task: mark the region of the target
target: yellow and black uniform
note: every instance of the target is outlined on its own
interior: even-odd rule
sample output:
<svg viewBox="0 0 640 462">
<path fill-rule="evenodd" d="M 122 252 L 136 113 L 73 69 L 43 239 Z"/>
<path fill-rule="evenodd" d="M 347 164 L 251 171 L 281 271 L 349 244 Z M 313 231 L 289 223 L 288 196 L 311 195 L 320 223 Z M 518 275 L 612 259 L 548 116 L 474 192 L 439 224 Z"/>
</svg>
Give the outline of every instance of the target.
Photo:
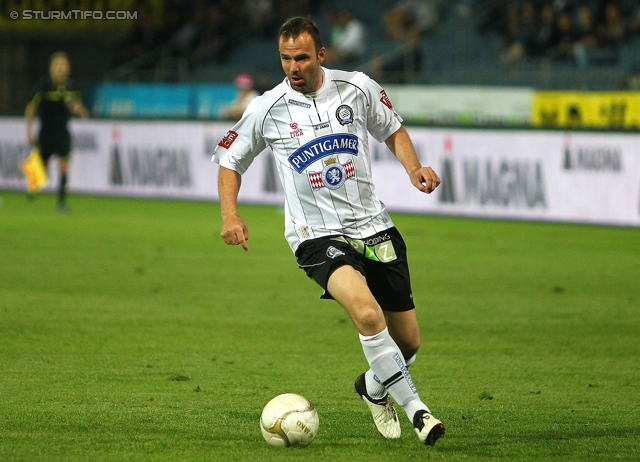
<svg viewBox="0 0 640 462">
<path fill-rule="evenodd" d="M 68 127 L 68 122 L 72 114 L 71 104 L 81 99 L 80 92 L 71 89 L 69 83 L 62 85 L 55 86 L 50 78 L 46 78 L 37 85 L 32 101 L 37 114 L 40 120 L 40 127 L 38 139 L 40 151 L 45 166 L 52 154 L 56 154 L 60 157 L 68 157 L 71 149 L 71 137 Z"/>
</svg>

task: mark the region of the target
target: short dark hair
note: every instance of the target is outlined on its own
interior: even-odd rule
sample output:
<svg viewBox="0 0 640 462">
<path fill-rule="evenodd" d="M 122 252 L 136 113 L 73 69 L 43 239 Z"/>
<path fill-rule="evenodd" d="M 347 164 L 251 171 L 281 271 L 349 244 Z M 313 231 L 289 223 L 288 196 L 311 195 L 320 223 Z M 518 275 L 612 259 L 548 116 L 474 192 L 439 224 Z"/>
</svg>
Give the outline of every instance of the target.
<svg viewBox="0 0 640 462">
<path fill-rule="evenodd" d="M 65 59 L 69 62 L 69 58 L 66 52 L 62 51 L 59 51 L 52 53 L 49 59 L 49 61 L 50 65 L 54 60 L 61 58 Z"/>
<path fill-rule="evenodd" d="M 287 40 L 291 39 L 295 40 L 298 36 L 305 32 L 309 33 L 315 44 L 316 52 L 317 52 L 323 47 L 319 29 L 313 21 L 304 17 L 292 17 L 285 22 L 281 27 L 279 31 L 278 40 Z"/>
</svg>

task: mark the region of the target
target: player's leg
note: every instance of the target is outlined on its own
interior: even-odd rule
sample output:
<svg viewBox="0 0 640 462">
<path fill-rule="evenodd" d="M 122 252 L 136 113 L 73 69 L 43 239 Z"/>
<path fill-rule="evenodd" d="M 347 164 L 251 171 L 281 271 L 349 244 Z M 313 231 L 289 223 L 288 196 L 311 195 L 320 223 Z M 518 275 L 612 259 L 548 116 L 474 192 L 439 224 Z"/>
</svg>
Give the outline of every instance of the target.
<svg viewBox="0 0 640 462">
<path fill-rule="evenodd" d="M 441 436 L 444 430 L 441 423 L 431 416 L 428 408 L 420 399 L 416 388 L 407 369 L 406 364 L 401 351 L 391 336 L 387 327 L 382 310 L 373 296 L 364 277 L 356 270 L 347 264 L 336 269 L 329 278 L 327 285 L 327 290 L 345 310 L 349 315 L 358 329 L 364 353 L 372 370 L 382 384 L 404 410 L 414 425 L 422 442 L 433 444 L 437 438 Z M 423 415 L 440 425 L 433 433 L 433 426 L 426 428 L 427 434 L 421 435 L 418 426 L 426 427 L 422 421 Z"/>
<path fill-rule="evenodd" d="M 67 179 L 68 175 L 70 151 L 71 151 L 71 137 L 69 132 L 65 130 L 64 132 L 55 133 L 55 146 L 59 161 L 59 172 L 60 176 L 58 188 L 58 209 L 61 211 L 66 211 Z"/>
<path fill-rule="evenodd" d="M 420 330 L 416 315 L 415 309 L 398 312 L 384 311 L 386 321 L 390 334 L 395 341 L 402 352 L 404 357 L 407 361 L 414 358 L 420 346 Z"/>
<path fill-rule="evenodd" d="M 38 142 L 38 148 L 39 152 L 43 165 L 45 173 L 48 175 L 48 169 L 49 161 L 53 153 L 53 149 L 48 140 L 44 139 L 39 135 Z M 29 193 L 28 191 L 27 196 L 28 199 L 32 200 L 36 197 L 36 193 Z"/>
<path fill-rule="evenodd" d="M 59 168 L 60 178 L 58 190 L 58 208 L 62 211 L 66 210 L 66 204 L 67 182 L 69 163 L 69 158 L 68 154 L 59 156 Z"/>
<path fill-rule="evenodd" d="M 325 291 L 322 298 L 329 299 L 334 298 L 328 288 L 328 280 L 332 279 L 332 285 L 331 290 L 338 295 L 360 333 L 376 334 L 386 329 L 384 316 L 380 307 L 366 285 L 366 281 L 362 275 L 363 267 L 360 255 L 346 240 L 333 238 L 321 238 L 306 241 L 297 249 L 296 255 L 300 268 L 305 270 L 308 276 L 315 280 Z M 377 429 L 385 438 L 399 438 L 401 433 L 400 425 L 391 399 L 386 391 L 382 398 L 373 400 L 369 397 L 364 382 L 364 373 L 356 381 L 356 390 L 370 409 Z"/>
<path fill-rule="evenodd" d="M 370 364 L 371 360 L 367 353 L 363 339 L 375 337 L 381 333 L 388 333 L 383 312 L 368 288 L 364 276 L 351 266 L 345 265 L 336 269 L 329 278 L 327 290 L 345 310 L 354 323 L 359 333 L 365 355 Z M 386 389 L 382 387 L 384 393 L 375 399 L 369 395 L 365 381 L 365 374 L 361 374 L 355 381 L 355 390 L 361 398 L 368 406 L 377 429 L 382 436 L 389 439 L 398 439 L 401 435 L 401 427 L 392 401 Z"/>
<path fill-rule="evenodd" d="M 367 281 L 372 293 L 384 311 L 389 333 L 402 353 L 405 366 L 411 365 L 415 360 L 415 355 L 420 346 L 420 333 L 413 300 L 408 263 L 406 255 L 406 246 L 400 234 L 394 227 L 365 241 L 367 249 L 364 267 Z M 424 408 L 412 413 L 414 408 L 403 406 L 414 426 L 419 439 L 426 444 L 434 444 L 436 440 L 444 434 L 444 427 L 440 421 L 431 416 L 429 409 L 420 401 Z M 367 390 L 374 399 L 386 395 L 388 386 L 373 367 L 363 375 Z M 392 395 L 397 399 L 393 392 L 389 389 Z"/>
<path fill-rule="evenodd" d="M 406 311 L 397 312 L 389 311 L 384 311 L 384 315 L 389 332 L 391 336 L 398 346 L 402 353 L 405 363 L 408 367 L 415 361 L 416 355 L 420 345 L 420 332 L 415 310 L 411 309 Z M 370 368 L 364 375 L 366 386 L 370 396 L 375 399 L 381 399 L 387 394 L 387 390 L 380 382 L 380 381 Z"/>
</svg>

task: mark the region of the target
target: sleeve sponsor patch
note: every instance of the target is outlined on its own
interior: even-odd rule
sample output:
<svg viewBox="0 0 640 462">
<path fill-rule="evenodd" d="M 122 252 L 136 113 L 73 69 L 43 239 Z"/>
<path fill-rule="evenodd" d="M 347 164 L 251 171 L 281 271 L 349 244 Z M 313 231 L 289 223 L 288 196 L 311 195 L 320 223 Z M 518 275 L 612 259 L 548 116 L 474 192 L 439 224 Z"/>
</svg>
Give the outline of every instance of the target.
<svg viewBox="0 0 640 462">
<path fill-rule="evenodd" d="M 218 144 L 218 146 L 228 149 L 237 138 L 238 137 L 238 133 L 231 130 L 230 129 L 220 141 Z"/>
<path fill-rule="evenodd" d="M 380 100 L 384 105 L 390 109 L 394 109 L 393 108 L 392 104 L 388 96 L 385 91 L 386 90 L 381 90 L 380 93 L 381 97 Z"/>
</svg>

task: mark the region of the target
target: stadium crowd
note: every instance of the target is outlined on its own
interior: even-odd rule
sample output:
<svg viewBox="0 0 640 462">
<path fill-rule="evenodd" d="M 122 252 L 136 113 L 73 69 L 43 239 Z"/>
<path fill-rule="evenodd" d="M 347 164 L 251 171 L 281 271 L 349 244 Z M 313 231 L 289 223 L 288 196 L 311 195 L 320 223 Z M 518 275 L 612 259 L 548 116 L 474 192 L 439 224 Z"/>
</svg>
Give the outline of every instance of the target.
<svg viewBox="0 0 640 462">
<path fill-rule="evenodd" d="M 593 0 L 589 1 L 563 0 L 544 1 L 538 0 L 516 0 L 500 3 L 488 2 L 485 19 L 481 25 L 482 32 L 497 31 L 504 37 L 505 48 L 499 59 L 504 63 L 514 63 L 527 59 L 546 58 L 557 61 L 571 62 L 580 67 L 586 67 L 594 65 L 614 65 L 618 62 L 620 48 L 634 36 L 640 32 L 640 4 L 635 0 Z"/>
<path fill-rule="evenodd" d="M 579 67 L 619 64 L 620 49 L 640 32 L 640 2 L 635 0 L 460 0 L 451 3 L 440 0 L 390 0 L 380 12 L 377 25 L 352 13 L 347 2 L 337 10 L 335 4 L 319 0 L 304 0 L 293 2 L 286 0 L 167 0 L 163 12 L 140 8 L 138 21 L 118 53 L 114 68 L 159 47 L 170 46 L 175 56 L 186 57 L 190 69 L 226 63 L 240 44 L 251 38 L 273 39 L 278 27 L 286 18 L 296 15 L 322 18 L 327 26 L 326 45 L 328 49 L 327 66 L 356 64 L 369 56 L 374 76 L 383 81 L 404 81 L 408 69 L 415 73 L 424 67 L 423 42 L 437 32 L 444 19 L 453 12 L 466 8 L 466 16 L 478 21 L 478 33 L 499 34 L 503 39 L 503 47 L 497 58 L 498 62 L 508 64 L 543 59 L 574 64 Z M 396 53 L 383 56 L 373 51 L 376 39 L 395 44 Z"/>
<path fill-rule="evenodd" d="M 286 18 L 297 15 L 311 15 L 314 11 L 314 2 L 307 0 L 297 0 L 293 2 L 286 0 L 166 0 L 164 11 L 158 12 L 151 8 L 138 8 L 138 20 L 120 49 L 114 65 L 117 66 L 165 45 L 173 48 L 176 55 L 187 57 L 191 68 L 202 64 L 221 63 L 229 59 L 235 47 L 245 39 L 252 37 L 271 37 L 275 35 L 279 26 Z"/>
</svg>

